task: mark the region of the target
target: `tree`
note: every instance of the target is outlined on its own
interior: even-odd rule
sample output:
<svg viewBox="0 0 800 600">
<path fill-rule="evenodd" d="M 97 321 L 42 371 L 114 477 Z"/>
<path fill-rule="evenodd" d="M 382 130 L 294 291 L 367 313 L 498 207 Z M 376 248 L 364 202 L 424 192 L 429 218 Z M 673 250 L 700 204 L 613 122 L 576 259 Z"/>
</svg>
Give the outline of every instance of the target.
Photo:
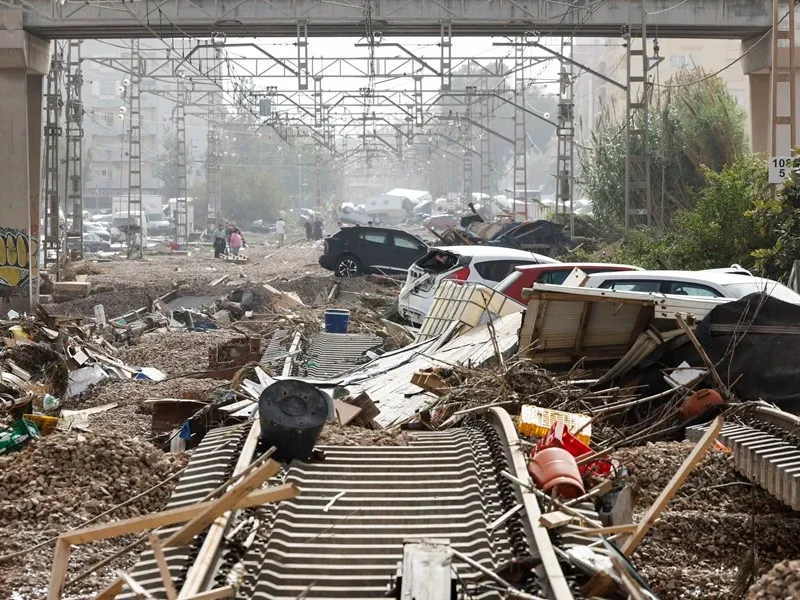
<svg viewBox="0 0 800 600">
<path fill-rule="evenodd" d="M 758 233 L 771 239 L 771 244 L 762 244 L 762 248 L 754 252 L 756 266 L 764 275 L 774 279 L 784 279 L 791 271 L 795 260 L 800 259 L 800 177 L 797 172 L 800 168 L 800 159 L 793 158 L 789 177 L 774 199 L 766 195 L 752 208 L 751 217 L 756 221 Z"/>
<path fill-rule="evenodd" d="M 719 77 L 709 76 L 700 68 L 681 72 L 670 78 L 661 110 L 652 110 L 648 129 L 650 141 L 651 189 L 655 220 L 661 221 L 660 207 L 662 198 L 664 202 L 663 225 L 668 225 L 679 211 L 692 209 L 698 198 L 697 191 L 707 180 L 705 168 L 718 173 L 724 166 L 732 164 L 747 151 L 746 117 Z M 616 118 L 609 109 L 601 118 L 592 134 L 592 147 L 579 153 L 582 169 L 579 183 L 592 200 L 596 216 L 606 224 L 617 225 L 624 223 L 624 201 L 626 138 L 624 119 Z M 632 154 L 643 154 L 642 136 L 633 136 Z M 636 130 L 645 128 L 640 116 L 632 125 Z"/>
<path fill-rule="evenodd" d="M 266 130 L 254 132 L 252 117 L 242 116 L 236 121 L 229 123 L 221 141 L 221 182 L 221 198 L 224 215 L 241 224 L 257 219 L 276 219 L 280 211 L 289 207 L 288 198 L 282 183 L 276 164 L 272 162 L 280 142 Z"/>
<path fill-rule="evenodd" d="M 159 154 L 155 172 L 155 177 L 161 181 L 162 185 L 162 195 L 166 198 L 171 198 L 178 197 L 179 193 L 178 187 L 177 146 L 177 136 L 175 130 L 167 130 L 165 127 L 162 137 L 161 151 Z M 194 160 L 194 155 L 187 143 L 186 148 L 186 170 L 187 178 L 192 172 L 192 167 Z"/>
<path fill-rule="evenodd" d="M 663 233 L 653 229 L 635 230 L 629 233 L 613 257 L 613 261 L 633 264 L 647 268 L 664 268 L 693 270 L 740 264 L 748 268 L 761 268 L 757 257 L 762 256 L 765 248 L 773 248 L 776 243 L 776 232 L 769 223 L 776 207 L 770 203 L 769 187 L 767 183 L 767 167 L 764 161 L 755 155 L 745 155 L 718 173 L 706 167 L 703 171 L 705 182 L 697 193 L 697 200 L 692 210 L 679 210 L 674 217 L 674 227 Z"/>
</svg>

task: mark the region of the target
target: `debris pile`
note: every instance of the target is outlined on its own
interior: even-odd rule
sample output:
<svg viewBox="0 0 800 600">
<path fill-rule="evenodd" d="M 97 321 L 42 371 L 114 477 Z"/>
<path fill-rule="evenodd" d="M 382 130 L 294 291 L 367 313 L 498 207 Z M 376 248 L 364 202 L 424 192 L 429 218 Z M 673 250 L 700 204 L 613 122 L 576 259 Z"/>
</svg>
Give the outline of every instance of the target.
<svg viewBox="0 0 800 600">
<path fill-rule="evenodd" d="M 24 522 L 26 527 L 47 528 L 56 527 L 60 528 L 73 527 L 81 522 L 126 501 L 160 483 L 186 465 L 186 458 L 180 454 L 165 454 L 147 442 L 114 433 L 88 433 L 78 434 L 56 433 L 31 444 L 22 452 L 0 457 L 0 483 L 4 492 L 0 501 L 0 520 Z M 171 490 L 171 486 L 165 486 L 114 512 L 114 518 L 125 518 L 160 510 Z"/>
<path fill-rule="evenodd" d="M 783 560 L 775 565 L 770 571 L 762 576 L 748 591 L 747 600 L 781 600 L 800 597 L 800 560 Z"/>
</svg>

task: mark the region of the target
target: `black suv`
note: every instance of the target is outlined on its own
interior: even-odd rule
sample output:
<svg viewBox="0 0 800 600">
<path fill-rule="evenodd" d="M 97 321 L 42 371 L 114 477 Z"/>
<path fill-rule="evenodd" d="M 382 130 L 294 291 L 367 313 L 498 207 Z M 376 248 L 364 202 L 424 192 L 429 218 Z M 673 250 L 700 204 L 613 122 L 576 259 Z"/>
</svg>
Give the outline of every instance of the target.
<svg viewBox="0 0 800 600">
<path fill-rule="evenodd" d="M 353 226 L 344 228 L 325 239 L 324 253 L 319 259 L 319 263 L 323 268 L 334 271 L 337 277 L 353 277 L 368 273 L 378 273 L 393 274 L 405 272 L 417 260 L 428 252 L 428 246 L 420 239 L 406 232 L 389 228 Z"/>
</svg>

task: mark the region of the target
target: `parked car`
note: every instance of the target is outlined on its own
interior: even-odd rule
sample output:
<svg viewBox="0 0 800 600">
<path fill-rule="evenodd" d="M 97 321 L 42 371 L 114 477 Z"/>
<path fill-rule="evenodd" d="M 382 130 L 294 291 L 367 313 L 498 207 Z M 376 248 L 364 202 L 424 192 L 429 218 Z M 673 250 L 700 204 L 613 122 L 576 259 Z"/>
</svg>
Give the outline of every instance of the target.
<svg viewBox="0 0 800 600">
<path fill-rule="evenodd" d="M 575 268 L 579 268 L 585 273 L 589 274 L 601 272 L 636 271 L 641 269 L 635 266 L 620 264 L 598 263 L 561 263 L 559 264 L 542 264 L 519 266 L 496 286 L 496 290 L 523 304 L 527 304 L 527 300 L 522 297 L 522 289 L 531 288 L 534 283 L 561 285 Z"/>
<path fill-rule="evenodd" d="M 478 282 L 493 288 L 519 266 L 539 264 L 559 264 L 558 260 L 542 255 L 520 250 L 487 246 L 455 246 L 447 247 L 433 248 L 409 268 L 406 282 L 401 290 L 398 301 L 398 310 L 402 317 L 415 324 L 421 324 L 428 312 L 433 302 L 435 292 L 442 280 L 449 279 L 465 282 Z"/>
<path fill-rule="evenodd" d="M 275 231 L 275 227 L 274 224 L 270 224 L 262 219 L 259 219 L 254 221 L 248 226 L 247 230 L 256 233 L 271 233 Z"/>
<path fill-rule="evenodd" d="M 376 227 L 365 227 L 356 225 L 344 228 L 325 239 L 323 255 L 319 258 L 319 263 L 323 268 L 334 271 L 335 275 L 341 277 L 351 277 L 369 273 L 384 273 L 389 274 L 406 272 L 413 263 L 428 252 L 429 248 L 425 242 L 413 235 L 397 229 Z"/>
<path fill-rule="evenodd" d="M 83 236 L 83 251 L 88 252 L 111 251 L 111 244 L 107 241 L 103 240 L 99 235 L 89 232 L 85 232 Z M 67 239 L 67 247 L 71 249 L 76 249 L 80 247 L 80 237 L 69 236 Z"/>
<path fill-rule="evenodd" d="M 600 273 L 592 274 L 587 283 L 587 287 L 633 292 L 653 292 L 665 294 L 712 298 L 727 298 L 738 299 L 753 293 L 764 292 L 780 300 L 790 303 L 800 305 L 800 296 L 789 288 L 773 280 L 735 273 L 706 270 L 704 271 L 649 271 Z"/>
<path fill-rule="evenodd" d="M 89 233 L 93 234 L 97 236 L 104 241 L 111 243 L 111 235 L 107 228 L 96 224 L 84 223 L 83 230 L 84 236 Z"/>
</svg>

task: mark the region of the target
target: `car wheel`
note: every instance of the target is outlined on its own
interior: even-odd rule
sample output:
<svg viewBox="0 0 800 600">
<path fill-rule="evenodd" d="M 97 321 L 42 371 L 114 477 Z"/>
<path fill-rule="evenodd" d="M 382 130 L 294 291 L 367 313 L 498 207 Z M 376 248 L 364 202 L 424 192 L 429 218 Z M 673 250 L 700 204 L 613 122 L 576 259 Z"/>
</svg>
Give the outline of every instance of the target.
<svg viewBox="0 0 800 600">
<path fill-rule="evenodd" d="M 357 258 L 352 255 L 345 255 L 340 257 L 336 264 L 335 273 L 336 277 L 355 277 L 361 275 L 361 266 Z"/>
</svg>

